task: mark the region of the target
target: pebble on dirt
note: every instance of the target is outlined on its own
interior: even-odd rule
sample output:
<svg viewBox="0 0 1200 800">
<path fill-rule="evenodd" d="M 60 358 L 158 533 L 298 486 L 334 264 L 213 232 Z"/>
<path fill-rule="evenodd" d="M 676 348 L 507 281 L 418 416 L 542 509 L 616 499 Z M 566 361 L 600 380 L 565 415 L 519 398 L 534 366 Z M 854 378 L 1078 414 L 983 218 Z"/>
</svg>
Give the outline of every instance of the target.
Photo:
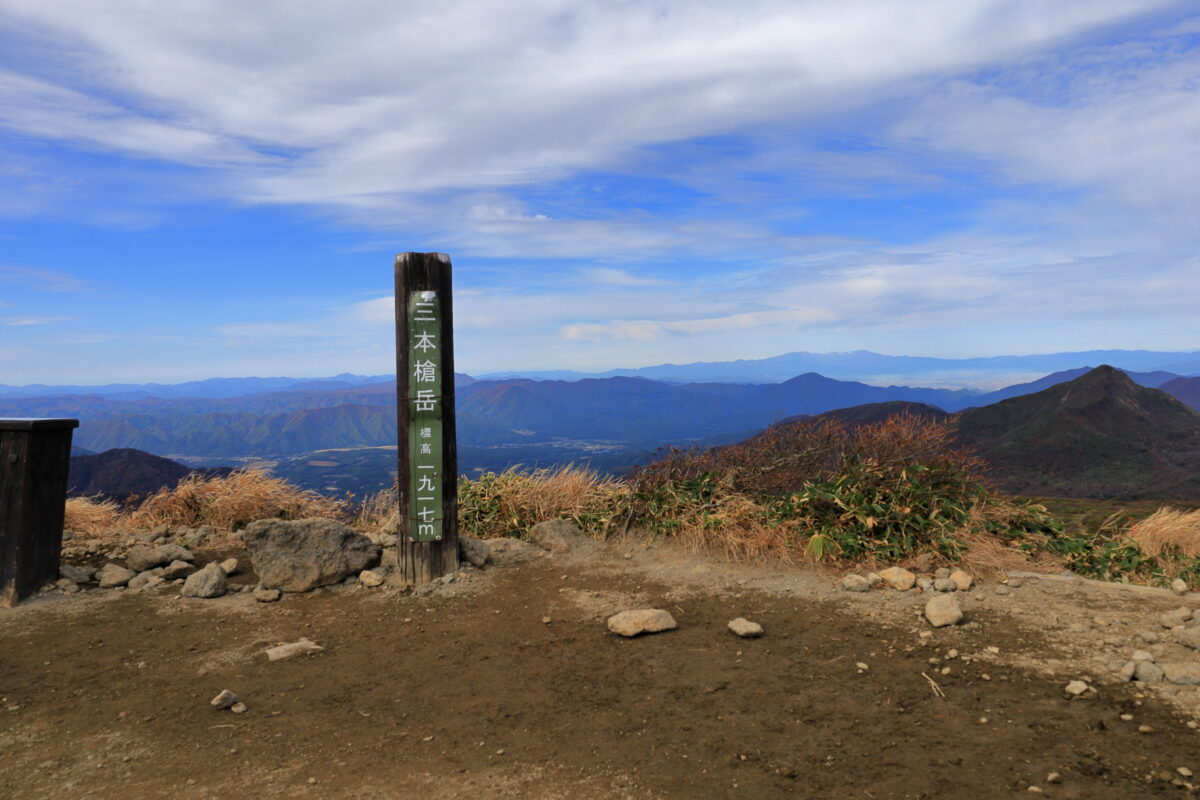
<svg viewBox="0 0 1200 800">
<path fill-rule="evenodd" d="M 870 584 L 867 578 L 860 575 L 852 574 L 844 577 L 841 581 L 842 588 L 847 591 L 856 592 L 865 592 L 869 590 Z"/>
<path fill-rule="evenodd" d="M 232 557 L 220 562 L 220 566 L 227 576 L 233 575 L 237 573 L 239 569 L 239 564 L 236 558 Z"/>
<path fill-rule="evenodd" d="M 1081 680 L 1072 680 L 1066 685 L 1065 690 L 1066 693 L 1074 697 L 1078 697 L 1088 692 L 1091 688 L 1087 683 Z"/>
<path fill-rule="evenodd" d="M 754 638 L 762 636 L 764 631 L 760 624 L 746 620 L 745 618 L 740 617 L 733 620 L 728 623 L 728 628 L 739 637 L 746 638 Z"/>
<path fill-rule="evenodd" d="M 269 648 L 264 651 L 268 657 L 269 661 L 273 662 L 288 659 L 299 655 L 321 651 L 325 648 L 303 637 L 297 641 Z"/>
<path fill-rule="evenodd" d="M 906 591 L 912 588 L 916 581 L 916 575 L 909 570 L 899 567 L 891 567 L 880 571 L 879 575 L 884 582 L 894 589 L 901 591 Z"/>
<path fill-rule="evenodd" d="M 253 596 L 256 601 L 260 603 L 271 603 L 276 602 L 281 599 L 282 594 L 279 589 L 260 588 L 255 589 Z"/>
<path fill-rule="evenodd" d="M 367 588 L 377 587 L 383 584 L 385 580 L 385 576 L 377 570 L 364 570 L 358 574 L 358 582 Z"/>
<path fill-rule="evenodd" d="M 607 621 L 607 627 L 612 632 L 625 637 L 632 637 L 645 633 L 655 633 L 677 629 L 677 623 L 670 613 L 661 609 L 637 609 L 624 611 L 610 617 Z"/>
<path fill-rule="evenodd" d="M 962 620 L 963 613 L 957 599 L 953 595 L 945 594 L 931 598 L 925 607 L 924 614 L 927 620 L 935 627 L 942 627 L 956 624 Z"/>
<path fill-rule="evenodd" d="M 209 702 L 214 707 L 221 710 L 229 709 L 235 704 L 240 702 L 240 698 L 233 692 L 225 688 Z"/>
<path fill-rule="evenodd" d="M 1175 578 L 1171 584 L 1171 588 L 1174 593 L 1178 595 L 1185 595 L 1188 591 L 1188 585 L 1182 578 Z"/>
<path fill-rule="evenodd" d="M 96 578 L 98 582 L 99 588 L 114 588 L 126 585 L 138 573 L 115 564 L 107 564 L 97 572 Z"/>
<path fill-rule="evenodd" d="M 954 582 L 958 591 L 968 591 L 971 587 L 973 583 L 973 576 L 960 569 L 956 569 L 949 575 L 949 579 Z"/>
<path fill-rule="evenodd" d="M 210 599 L 225 595 L 228 589 L 227 576 L 219 563 L 211 562 L 202 569 L 194 573 L 186 579 L 181 591 L 181 596 Z"/>
</svg>

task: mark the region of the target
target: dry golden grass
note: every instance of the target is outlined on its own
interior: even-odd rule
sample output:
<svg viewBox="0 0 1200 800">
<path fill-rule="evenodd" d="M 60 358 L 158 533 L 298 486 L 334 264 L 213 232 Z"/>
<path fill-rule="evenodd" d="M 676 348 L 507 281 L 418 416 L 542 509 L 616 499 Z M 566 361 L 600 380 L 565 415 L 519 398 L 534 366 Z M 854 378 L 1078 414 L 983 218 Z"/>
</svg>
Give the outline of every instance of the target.
<svg viewBox="0 0 1200 800">
<path fill-rule="evenodd" d="M 714 496 L 710 503 L 681 510 L 678 527 L 672 532 L 672 538 L 697 551 L 723 554 L 727 558 L 737 561 L 794 560 L 806 558 L 800 522 L 794 521 L 771 521 L 768 509 L 754 499 L 743 494 L 733 492 Z"/>
<path fill-rule="evenodd" d="M 1172 555 L 1176 554 L 1192 558 L 1200 556 L 1200 510 L 1186 511 L 1163 507 L 1150 516 L 1130 527 L 1127 534 L 1141 552 L 1149 556 L 1164 554 Z"/>
<path fill-rule="evenodd" d="M 232 530 L 259 519 L 270 518 L 298 519 L 310 517 L 345 519 L 348 513 L 344 502 L 328 498 L 314 492 L 302 490 L 282 479 L 273 477 L 263 471 L 252 469 L 234 472 L 225 477 L 204 478 L 196 476 L 185 479 L 173 489 L 164 489 L 146 499 L 129 517 L 130 526 L 137 528 L 152 528 L 160 525 L 177 526 L 209 525 L 219 530 Z"/>
<path fill-rule="evenodd" d="M 582 529 L 595 533 L 605 530 L 628 504 L 629 487 L 624 483 L 604 478 L 592 469 L 569 465 L 557 468 L 527 471 L 512 468 L 501 473 L 486 473 L 473 480 L 464 480 L 459 483 L 459 522 L 465 533 L 482 538 L 523 534 L 533 525 L 541 521 L 563 518 L 575 520 Z"/>
<path fill-rule="evenodd" d="M 66 499 L 65 510 L 64 528 L 89 535 L 101 534 L 111 530 L 117 526 L 121 518 L 120 508 L 116 502 L 102 499 L 98 497 L 75 497 Z"/>
</svg>

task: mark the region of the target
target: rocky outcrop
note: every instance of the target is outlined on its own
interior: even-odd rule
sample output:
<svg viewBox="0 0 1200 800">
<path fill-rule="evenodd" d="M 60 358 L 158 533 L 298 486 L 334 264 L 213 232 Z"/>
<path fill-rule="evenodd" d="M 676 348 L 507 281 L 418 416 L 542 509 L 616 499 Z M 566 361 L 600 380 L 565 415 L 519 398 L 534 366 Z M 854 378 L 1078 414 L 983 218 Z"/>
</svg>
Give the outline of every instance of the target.
<svg viewBox="0 0 1200 800">
<path fill-rule="evenodd" d="M 263 587 L 280 589 L 285 592 L 302 592 L 337 583 L 378 563 L 381 549 L 367 538 L 334 520 L 316 518 L 295 521 L 275 520 L 260 520 L 250 524 L 243 533 L 243 539 L 255 572 Z"/>
</svg>

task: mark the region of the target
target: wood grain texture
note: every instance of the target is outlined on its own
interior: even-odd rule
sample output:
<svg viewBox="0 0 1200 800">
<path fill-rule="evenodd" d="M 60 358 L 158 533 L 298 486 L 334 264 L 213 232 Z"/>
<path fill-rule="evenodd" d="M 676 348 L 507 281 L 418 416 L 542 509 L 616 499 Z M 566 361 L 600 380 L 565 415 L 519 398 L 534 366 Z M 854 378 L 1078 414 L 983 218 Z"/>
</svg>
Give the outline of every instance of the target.
<svg viewBox="0 0 1200 800">
<path fill-rule="evenodd" d="M 398 439 L 398 490 L 400 529 L 398 533 L 398 561 L 403 578 L 410 584 L 422 584 L 458 570 L 457 480 L 452 297 L 452 268 L 449 256 L 441 253 L 410 253 L 399 254 L 395 261 L 395 288 Z M 411 456 L 409 448 L 408 377 L 411 368 L 407 338 L 408 324 L 408 297 L 413 291 L 437 291 L 440 305 L 439 333 L 441 344 L 442 393 L 439 398 L 442 410 L 443 468 L 443 490 L 442 494 L 443 536 L 440 541 L 415 541 L 411 540 L 412 500 L 410 493 Z"/>
<path fill-rule="evenodd" d="M 0 420 L 0 606 L 12 606 L 58 577 L 72 432 L 78 425 L 78 420 Z"/>
</svg>

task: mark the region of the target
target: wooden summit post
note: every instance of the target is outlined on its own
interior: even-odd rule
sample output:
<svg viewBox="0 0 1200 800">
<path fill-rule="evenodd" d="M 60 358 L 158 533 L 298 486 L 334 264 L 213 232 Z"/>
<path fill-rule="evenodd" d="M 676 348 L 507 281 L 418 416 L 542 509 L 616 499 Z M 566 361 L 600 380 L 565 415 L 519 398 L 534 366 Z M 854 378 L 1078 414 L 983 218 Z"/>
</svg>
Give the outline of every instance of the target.
<svg viewBox="0 0 1200 800">
<path fill-rule="evenodd" d="M 397 356 L 398 472 L 399 527 L 397 539 L 399 568 L 408 584 L 423 584 L 458 570 L 457 479 L 451 264 L 448 254 L 407 252 L 395 257 L 395 300 Z"/>
<path fill-rule="evenodd" d="M 11 607 L 59 577 L 59 571 L 72 432 L 80 423 L 74 419 L 0 419 L 0 606 Z"/>
</svg>

